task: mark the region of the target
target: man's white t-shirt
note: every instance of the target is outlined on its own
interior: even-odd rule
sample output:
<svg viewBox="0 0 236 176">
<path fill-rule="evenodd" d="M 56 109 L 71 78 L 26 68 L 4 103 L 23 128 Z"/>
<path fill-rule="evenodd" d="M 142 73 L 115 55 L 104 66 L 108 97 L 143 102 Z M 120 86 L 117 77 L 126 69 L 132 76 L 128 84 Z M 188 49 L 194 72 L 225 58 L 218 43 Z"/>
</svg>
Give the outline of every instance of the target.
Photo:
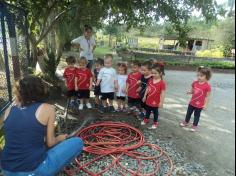
<svg viewBox="0 0 236 176">
<path fill-rule="evenodd" d="M 126 88 L 126 83 L 128 76 L 126 75 L 117 75 L 118 85 L 119 86 L 118 89 L 119 87 L 117 94 L 115 94 L 119 97 L 126 97 L 126 92 L 125 94 Z"/>
<path fill-rule="evenodd" d="M 115 81 L 117 81 L 117 77 L 116 70 L 113 68 L 107 68 L 105 67 L 101 69 L 98 76 L 98 79 L 101 80 L 101 85 L 100 83 L 101 88 L 101 92 L 104 93 L 114 93 L 115 91 Z"/>
<path fill-rule="evenodd" d="M 86 39 L 85 36 L 81 36 L 77 38 L 71 41 L 73 42 L 70 43 L 75 44 L 79 44 L 81 49 L 84 50 L 80 52 L 80 57 L 86 57 L 88 61 L 89 60 L 93 60 L 93 49 L 95 45 L 96 47 L 96 44 L 95 39 L 91 37 L 90 39 Z"/>
</svg>

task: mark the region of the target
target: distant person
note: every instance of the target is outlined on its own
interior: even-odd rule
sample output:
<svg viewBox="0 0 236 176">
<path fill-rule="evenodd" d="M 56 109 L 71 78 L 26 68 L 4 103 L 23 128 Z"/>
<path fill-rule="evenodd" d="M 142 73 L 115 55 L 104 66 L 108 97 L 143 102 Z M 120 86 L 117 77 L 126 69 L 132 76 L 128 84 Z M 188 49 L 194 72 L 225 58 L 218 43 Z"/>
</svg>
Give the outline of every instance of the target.
<svg viewBox="0 0 236 176">
<path fill-rule="evenodd" d="M 113 55 L 109 54 L 108 53 L 105 57 L 104 62 L 104 66 L 100 71 L 98 77 L 97 84 L 95 85 L 99 86 L 100 84 L 101 88 L 101 91 L 102 97 L 101 97 L 103 104 L 102 108 L 100 110 L 101 113 L 111 112 L 115 112 L 114 106 L 113 103 L 115 96 L 115 92 L 117 91 L 118 87 L 117 75 L 116 70 L 112 67 L 113 59 Z M 107 105 L 108 102 L 108 107 Z"/>
<path fill-rule="evenodd" d="M 154 116 L 154 122 L 152 126 L 152 129 L 157 129 L 157 128 L 159 124 L 159 109 L 162 108 L 163 108 L 164 100 L 165 100 L 166 84 L 164 80 L 163 81 L 163 76 L 162 69 L 158 66 L 160 65 L 154 65 L 152 69 L 152 79 L 149 80 L 147 88 L 144 96 L 143 101 L 145 104 L 146 115 L 144 119 L 141 124 L 142 125 L 147 125 L 149 122 L 150 116 L 152 112 Z"/>
<path fill-rule="evenodd" d="M 80 52 L 80 57 L 84 57 L 87 58 L 88 62 L 87 68 L 92 69 L 93 66 L 94 54 L 93 54 L 96 47 L 96 43 L 94 38 L 92 36 L 93 30 L 91 26 L 85 25 L 84 30 L 84 32 L 83 36 L 81 36 L 73 40 L 72 41 L 71 43 L 79 48 Z"/>
<path fill-rule="evenodd" d="M 66 166 L 83 151 L 83 143 L 81 139 L 77 137 L 67 139 L 67 135 L 65 134 L 55 137 L 55 122 L 56 114 L 54 106 L 45 103 L 47 92 L 41 79 L 34 76 L 28 76 L 18 81 L 15 87 L 16 102 L 6 111 L 4 118 L 4 126 L 3 126 L 5 138 L 5 144 L 1 159 L 1 165 L 3 170 L 4 176 L 27 176 L 31 175 L 40 176 L 50 176 L 55 175 Z"/>
<path fill-rule="evenodd" d="M 197 81 L 195 81 L 192 83 L 192 87 L 191 91 L 187 92 L 187 93 L 192 95 L 192 98 L 188 107 L 187 114 L 185 120 L 186 121 L 181 122 L 180 125 L 182 127 L 186 127 L 190 125 L 190 120 L 193 113 L 194 113 L 194 121 L 192 126 L 191 131 L 194 132 L 198 130 L 198 124 L 200 120 L 202 110 L 207 109 L 211 93 L 211 85 L 207 82 L 211 79 L 212 75 L 212 72 L 210 68 L 203 67 L 199 67 L 197 71 L 198 72 L 197 77 Z"/>
</svg>

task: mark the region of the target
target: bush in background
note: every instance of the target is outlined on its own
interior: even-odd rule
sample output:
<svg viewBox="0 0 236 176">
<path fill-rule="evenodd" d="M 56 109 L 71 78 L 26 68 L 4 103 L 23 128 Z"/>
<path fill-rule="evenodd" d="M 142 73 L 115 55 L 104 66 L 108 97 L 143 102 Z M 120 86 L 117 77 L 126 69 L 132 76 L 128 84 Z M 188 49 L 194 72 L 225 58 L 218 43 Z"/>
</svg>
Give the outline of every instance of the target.
<svg viewBox="0 0 236 176">
<path fill-rule="evenodd" d="M 219 48 L 214 49 L 201 51 L 197 51 L 196 54 L 197 57 L 201 57 L 214 58 L 224 58 L 224 52 Z"/>
</svg>

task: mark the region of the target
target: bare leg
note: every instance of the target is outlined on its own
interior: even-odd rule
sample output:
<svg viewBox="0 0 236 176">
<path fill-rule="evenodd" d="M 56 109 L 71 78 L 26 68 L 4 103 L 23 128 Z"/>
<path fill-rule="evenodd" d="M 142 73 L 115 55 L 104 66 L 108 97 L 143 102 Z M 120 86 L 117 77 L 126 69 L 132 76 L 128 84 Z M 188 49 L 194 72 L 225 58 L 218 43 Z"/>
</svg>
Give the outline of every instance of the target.
<svg viewBox="0 0 236 176">
<path fill-rule="evenodd" d="M 122 109 L 122 101 L 121 100 L 117 100 L 118 108 L 118 109 Z"/>
<path fill-rule="evenodd" d="M 110 100 L 109 98 L 108 103 L 109 101 L 109 106 L 113 106 L 113 100 Z"/>
</svg>

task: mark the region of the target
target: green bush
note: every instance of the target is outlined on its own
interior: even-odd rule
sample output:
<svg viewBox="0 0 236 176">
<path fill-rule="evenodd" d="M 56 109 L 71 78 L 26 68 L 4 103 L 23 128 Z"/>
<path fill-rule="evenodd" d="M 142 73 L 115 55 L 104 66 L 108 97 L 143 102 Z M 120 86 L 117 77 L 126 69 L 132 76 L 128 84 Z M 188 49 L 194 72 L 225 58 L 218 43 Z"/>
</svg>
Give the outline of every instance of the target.
<svg viewBox="0 0 236 176">
<path fill-rule="evenodd" d="M 173 66 L 188 66 L 197 67 L 202 66 L 209 67 L 215 69 L 235 69 L 235 64 L 234 62 L 230 62 L 224 61 L 226 62 L 221 61 L 223 62 L 193 62 L 189 63 L 185 62 L 166 62 L 166 65 Z"/>
<path fill-rule="evenodd" d="M 57 67 L 60 62 L 60 58 L 57 58 L 56 55 L 52 49 L 47 49 L 47 55 L 44 59 L 45 65 L 45 70 L 48 72 L 44 73 L 50 78 L 53 79 L 57 76 L 55 75 L 56 73 Z"/>
<path fill-rule="evenodd" d="M 201 57 L 216 58 L 224 58 L 224 52 L 219 48 L 216 49 L 208 50 L 201 51 L 197 51 L 196 55 L 197 57 Z"/>
</svg>

